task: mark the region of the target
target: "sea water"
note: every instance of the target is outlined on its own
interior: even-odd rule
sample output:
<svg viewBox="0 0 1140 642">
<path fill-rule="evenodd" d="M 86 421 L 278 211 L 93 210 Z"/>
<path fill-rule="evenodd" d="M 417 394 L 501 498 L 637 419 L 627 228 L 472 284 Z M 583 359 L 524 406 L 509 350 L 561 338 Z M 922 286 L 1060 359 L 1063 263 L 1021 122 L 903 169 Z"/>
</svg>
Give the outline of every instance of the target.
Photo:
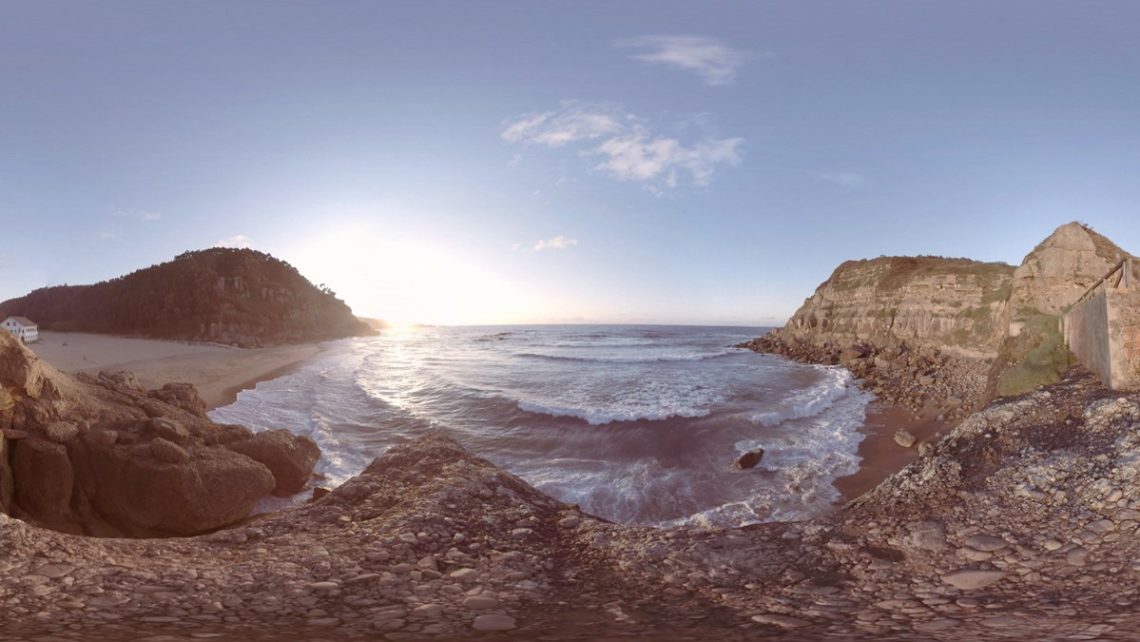
<svg viewBox="0 0 1140 642">
<path fill-rule="evenodd" d="M 615 521 L 658 525 L 688 523 L 719 526 L 804 518 L 826 511 L 839 496 L 832 482 L 858 470 L 860 431 L 871 396 L 859 389 L 846 369 L 800 364 L 731 346 L 764 333 L 766 328 L 693 326 L 550 326 L 426 327 L 328 343 L 320 357 L 291 374 L 240 393 L 235 403 L 211 412 L 214 421 L 244 424 L 255 430 L 283 428 L 314 438 L 323 451 L 317 470 L 328 487 L 344 482 L 389 447 L 436 429 L 558 499 L 580 505 L 584 511 Z M 738 471 L 731 466 L 740 455 L 756 447 L 766 450 L 762 463 L 752 470 Z"/>
</svg>

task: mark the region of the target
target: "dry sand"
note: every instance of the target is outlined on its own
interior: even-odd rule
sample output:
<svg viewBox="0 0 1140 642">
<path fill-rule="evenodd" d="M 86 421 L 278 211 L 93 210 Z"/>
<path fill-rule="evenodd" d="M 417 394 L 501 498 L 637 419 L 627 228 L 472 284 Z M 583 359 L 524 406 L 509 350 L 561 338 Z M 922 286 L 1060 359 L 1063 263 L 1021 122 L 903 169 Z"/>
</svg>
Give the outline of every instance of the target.
<svg viewBox="0 0 1140 642">
<path fill-rule="evenodd" d="M 162 340 L 140 339 L 81 333 L 40 332 L 41 340 L 28 346 L 43 360 L 60 370 L 71 373 L 127 370 L 134 372 L 141 384 L 148 388 L 157 388 L 168 382 L 185 382 L 195 385 L 209 409 L 231 404 L 241 390 L 252 388 L 257 382 L 282 376 L 319 353 L 322 347 L 314 343 L 253 349 L 242 349 L 210 344 Z"/>
</svg>

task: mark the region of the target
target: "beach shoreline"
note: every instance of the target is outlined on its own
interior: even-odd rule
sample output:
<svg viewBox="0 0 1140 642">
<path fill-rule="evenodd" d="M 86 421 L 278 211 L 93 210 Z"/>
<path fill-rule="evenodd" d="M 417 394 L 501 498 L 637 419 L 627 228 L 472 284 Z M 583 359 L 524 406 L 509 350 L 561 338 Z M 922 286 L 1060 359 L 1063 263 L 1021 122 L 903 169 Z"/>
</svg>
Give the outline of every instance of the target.
<svg viewBox="0 0 1140 642">
<path fill-rule="evenodd" d="M 840 506 L 872 490 L 893 474 L 901 470 L 919 457 L 918 448 L 921 443 L 936 441 L 952 427 L 949 423 L 925 416 L 917 416 L 907 409 L 873 400 L 867 410 L 867 415 L 861 430 L 865 436 L 858 449 L 860 459 L 859 468 L 855 473 L 836 479 L 834 485 L 842 497 L 835 505 Z M 894 442 L 894 434 L 901 429 L 906 430 L 916 438 L 915 444 L 907 449 Z"/>
<path fill-rule="evenodd" d="M 253 388 L 258 383 L 286 375 L 309 362 L 326 349 L 321 343 L 307 343 L 258 348 L 237 348 L 215 344 L 155 339 L 145 339 L 83 333 L 67 333 L 43 331 L 39 342 L 27 346 L 43 361 L 64 372 L 94 374 L 102 371 L 129 371 L 134 373 L 140 384 L 149 389 L 159 388 L 168 382 L 189 383 L 195 386 L 209 410 L 233 403 L 241 391 Z"/>
</svg>

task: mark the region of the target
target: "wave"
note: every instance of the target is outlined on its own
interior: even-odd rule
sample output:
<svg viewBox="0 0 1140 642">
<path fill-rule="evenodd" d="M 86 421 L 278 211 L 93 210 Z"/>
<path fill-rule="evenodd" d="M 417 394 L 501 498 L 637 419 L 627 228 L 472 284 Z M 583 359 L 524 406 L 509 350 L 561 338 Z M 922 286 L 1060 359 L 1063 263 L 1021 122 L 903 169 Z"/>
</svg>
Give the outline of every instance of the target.
<svg viewBox="0 0 1140 642">
<path fill-rule="evenodd" d="M 693 418 L 709 416 L 710 412 L 708 408 L 667 408 L 651 409 L 647 408 L 631 409 L 596 409 L 542 404 L 537 402 L 522 400 L 517 403 L 518 408 L 526 412 L 549 415 L 555 417 L 574 417 L 585 420 L 592 425 L 602 425 L 617 422 L 646 421 L 659 421 L 675 417 Z"/>
<path fill-rule="evenodd" d="M 701 353 L 679 354 L 651 357 L 653 356 L 632 356 L 626 357 L 609 355 L 605 356 L 557 355 L 529 352 L 514 353 L 514 356 L 530 359 L 542 359 L 556 361 L 613 363 L 652 363 L 698 361 L 720 358 L 741 351 L 736 348 L 724 351 L 711 353 Z"/>
<path fill-rule="evenodd" d="M 844 369 L 819 366 L 818 368 L 826 374 L 823 382 L 793 396 L 777 409 L 754 414 L 749 417 L 750 422 L 766 427 L 774 427 L 787 421 L 817 416 L 849 393 L 849 386 L 853 379 L 851 373 Z"/>
</svg>

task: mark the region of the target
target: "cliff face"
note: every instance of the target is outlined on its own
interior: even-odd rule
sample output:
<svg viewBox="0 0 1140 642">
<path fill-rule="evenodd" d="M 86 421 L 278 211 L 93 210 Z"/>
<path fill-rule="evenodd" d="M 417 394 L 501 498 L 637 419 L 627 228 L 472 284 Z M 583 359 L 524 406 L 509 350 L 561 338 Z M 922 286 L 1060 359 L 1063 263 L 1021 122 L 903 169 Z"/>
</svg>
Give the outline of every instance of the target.
<svg viewBox="0 0 1140 642">
<path fill-rule="evenodd" d="M 931 257 L 882 257 L 876 259 L 844 262 L 805 302 L 780 333 L 789 339 L 842 344 L 862 341 L 880 344 L 902 341 L 993 354 L 1003 334 L 995 330 L 1003 317 L 1014 268 L 1006 264 Z"/>
<path fill-rule="evenodd" d="M 802 306 L 785 327 L 745 345 L 759 351 L 776 353 L 805 362 L 843 364 L 869 383 L 869 387 L 892 402 L 914 409 L 957 408 L 958 415 L 996 396 L 1020 394 L 1038 386 L 1057 382 L 1073 362 L 1059 329 L 1060 315 L 1128 253 L 1085 225 L 1074 222 L 1059 227 L 1027 255 L 1016 269 L 1009 265 L 932 257 L 887 257 L 842 263 Z M 942 385 L 934 375 L 949 372 Z M 923 381 L 935 377 L 935 385 Z"/>
<path fill-rule="evenodd" d="M 254 250 L 216 248 L 181 254 L 172 261 L 133 272 L 128 275 L 92 285 L 48 287 L 36 290 L 25 296 L 0 303 L 0 316 L 19 315 L 34 319 L 43 329 L 133 335 L 157 338 L 211 341 L 250 347 L 374 334 L 372 327 L 353 316 L 350 308 L 327 289 L 318 289 L 289 264 Z"/>
<path fill-rule="evenodd" d="M 1080 224 L 1073 222 L 1060 227 L 1029 253 L 1014 272 L 1010 289 L 1009 304 L 1006 309 L 1011 336 L 1020 332 L 1020 322 L 1027 317 L 1040 314 L 1056 316 L 1072 304 L 1092 285 L 1128 254 L 1107 238 Z"/>
</svg>

